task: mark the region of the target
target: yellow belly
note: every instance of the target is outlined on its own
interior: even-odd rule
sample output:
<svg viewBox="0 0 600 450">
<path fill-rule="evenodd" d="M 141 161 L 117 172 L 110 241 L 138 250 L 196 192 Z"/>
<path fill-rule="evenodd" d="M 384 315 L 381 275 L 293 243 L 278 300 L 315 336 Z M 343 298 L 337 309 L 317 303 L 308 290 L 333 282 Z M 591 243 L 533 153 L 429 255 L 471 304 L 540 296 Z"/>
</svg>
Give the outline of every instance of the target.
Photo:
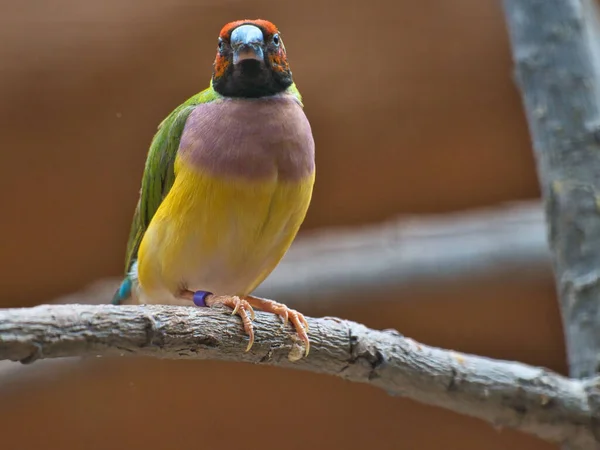
<svg viewBox="0 0 600 450">
<path fill-rule="evenodd" d="M 270 179 L 253 180 L 220 178 L 203 173 L 177 161 L 177 176 L 171 189 L 154 216 L 141 242 L 138 254 L 138 278 L 140 286 L 138 301 L 142 303 L 184 303 L 176 298 L 181 289 L 204 290 L 220 295 L 246 295 L 251 293 L 274 269 L 290 246 L 305 216 L 311 199 L 315 173 L 302 180 L 281 182 L 275 175 Z"/>
</svg>

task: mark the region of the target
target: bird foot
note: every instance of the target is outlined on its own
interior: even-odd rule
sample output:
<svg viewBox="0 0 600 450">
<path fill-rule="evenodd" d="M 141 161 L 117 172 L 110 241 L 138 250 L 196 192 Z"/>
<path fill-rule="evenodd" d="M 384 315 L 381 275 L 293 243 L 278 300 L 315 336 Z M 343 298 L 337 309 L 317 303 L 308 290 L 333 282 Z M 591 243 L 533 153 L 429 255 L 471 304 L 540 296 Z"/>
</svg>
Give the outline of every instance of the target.
<svg viewBox="0 0 600 450">
<path fill-rule="evenodd" d="M 295 328 L 300 339 L 305 345 L 305 356 L 309 355 L 310 345 L 310 341 L 307 334 L 309 327 L 308 323 L 303 314 L 280 303 L 270 300 L 252 296 L 245 296 L 241 298 L 237 296 L 218 296 L 206 291 L 185 291 L 181 293 L 182 297 L 193 302 L 196 306 L 205 307 L 210 307 L 216 304 L 220 304 L 232 308 L 232 314 L 237 314 L 241 317 L 245 331 L 249 337 L 249 341 L 246 351 L 249 351 L 254 342 L 254 332 L 252 322 L 255 318 L 255 313 L 253 307 L 275 314 L 281 317 L 285 325 L 290 321 Z"/>
<path fill-rule="evenodd" d="M 282 318 L 285 326 L 289 321 L 294 326 L 302 342 L 305 342 L 305 356 L 308 355 L 310 348 L 310 341 L 307 334 L 309 327 L 308 323 L 303 314 L 280 303 L 270 300 L 252 296 L 246 296 L 242 298 L 252 306 L 258 308 L 266 312 L 270 312 L 279 316 Z"/>
<path fill-rule="evenodd" d="M 221 304 L 232 309 L 232 315 L 237 314 L 242 320 L 243 326 L 246 333 L 249 337 L 249 342 L 246 351 L 250 350 L 254 342 L 254 332 L 251 320 L 255 320 L 255 313 L 251 305 L 245 300 L 237 296 L 218 296 L 206 291 L 198 291 L 194 292 L 188 291 L 182 292 L 182 297 L 192 301 L 196 306 L 205 307 L 211 307 L 217 304 Z"/>
</svg>

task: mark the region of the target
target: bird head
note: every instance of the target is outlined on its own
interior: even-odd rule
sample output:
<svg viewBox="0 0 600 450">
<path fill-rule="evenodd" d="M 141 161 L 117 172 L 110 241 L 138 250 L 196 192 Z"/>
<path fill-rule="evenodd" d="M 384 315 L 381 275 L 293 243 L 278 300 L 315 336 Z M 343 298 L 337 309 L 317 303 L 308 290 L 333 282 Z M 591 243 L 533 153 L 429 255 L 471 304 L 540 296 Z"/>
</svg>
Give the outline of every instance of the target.
<svg viewBox="0 0 600 450">
<path fill-rule="evenodd" d="M 229 23 L 223 27 L 218 37 L 217 52 L 213 67 L 212 85 L 215 91 L 224 96 L 254 98 L 274 95 L 284 91 L 293 83 L 292 74 L 287 60 L 286 51 L 280 34 L 275 25 L 266 20 L 242 20 Z"/>
</svg>

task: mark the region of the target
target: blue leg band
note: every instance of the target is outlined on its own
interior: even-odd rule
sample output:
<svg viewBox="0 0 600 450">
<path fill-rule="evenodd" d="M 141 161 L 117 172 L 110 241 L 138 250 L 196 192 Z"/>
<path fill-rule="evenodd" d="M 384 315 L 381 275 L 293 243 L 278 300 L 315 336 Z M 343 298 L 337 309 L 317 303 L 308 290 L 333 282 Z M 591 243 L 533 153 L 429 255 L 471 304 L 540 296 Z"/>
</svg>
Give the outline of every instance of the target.
<svg viewBox="0 0 600 450">
<path fill-rule="evenodd" d="M 212 293 L 205 291 L 195 291 L 193 295 L 193 301 L 195 305 L 201 307 L 205 307 L 207 306 L 205 302 L 207 296 L 212 295 Z"/>
</svg>

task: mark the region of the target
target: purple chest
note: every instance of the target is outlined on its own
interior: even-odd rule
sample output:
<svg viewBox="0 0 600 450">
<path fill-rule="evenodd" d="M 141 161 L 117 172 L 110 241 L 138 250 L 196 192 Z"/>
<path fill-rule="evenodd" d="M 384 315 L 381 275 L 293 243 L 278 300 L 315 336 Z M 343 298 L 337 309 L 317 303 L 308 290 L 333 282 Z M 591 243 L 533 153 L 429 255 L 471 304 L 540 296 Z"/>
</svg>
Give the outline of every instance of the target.
<svg viewBox="0 0 600 450">
<path fill-rule="evenodd" d="M 276 176 L 283 180 L 297 180 L 305 177 L 314 171 L 314 142 L 310 125 L 301 107 L 291 95 L 260 99 L 226 99 L 199 105 L 194 109 L 188 118 L 182 136 L 179 149 L 180 157 L 193 165 L 216 175 L 227 175 L 248 178 L 265 178 Z"/>
</svg>

